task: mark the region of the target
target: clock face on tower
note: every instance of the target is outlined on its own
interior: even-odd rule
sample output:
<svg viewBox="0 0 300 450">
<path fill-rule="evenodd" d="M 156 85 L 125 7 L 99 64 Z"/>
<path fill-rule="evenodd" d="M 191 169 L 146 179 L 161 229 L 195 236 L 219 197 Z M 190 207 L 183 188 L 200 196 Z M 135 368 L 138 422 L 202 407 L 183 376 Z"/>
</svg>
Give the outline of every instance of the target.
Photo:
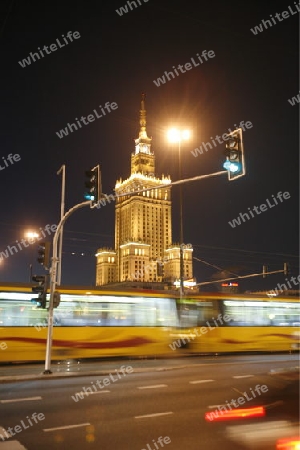
<svg viewBox="0 0 300 450">
<path fill-rule="evenodd" d="M 141 152 L 148 153 L 149 153 L 149 146 L 147 144 L 143 144 L 141 150 L 143 151 Z"/>
</svg>

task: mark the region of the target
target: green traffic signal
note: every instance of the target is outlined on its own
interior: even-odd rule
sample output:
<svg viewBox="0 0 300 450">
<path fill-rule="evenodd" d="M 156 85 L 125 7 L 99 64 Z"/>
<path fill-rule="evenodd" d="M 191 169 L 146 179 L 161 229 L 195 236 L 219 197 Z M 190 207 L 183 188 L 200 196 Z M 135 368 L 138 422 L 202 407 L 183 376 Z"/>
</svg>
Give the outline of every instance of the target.
<svg viewBox="0 0 300 450">
<path fill-rule="evenodd" d="M 230 181 L 241 176 L 245 175 L 245 170 L 244 155 L 242 135 L 242 129 L 240 128 L 235 130 L 228 135 L 228 139 L 226 143 L 226 151 L 225 149 L 226 160 L 223 164 L 223 166 L 228 172 L 228 178 Z"/>
<path fill-rule="evenodd" d="M 46 307 L 46 299 L 48 280 L 48 275 L 34 275 L 31 280 L 39 284 L 37 285 L 32 286 L 32 291 L 33 293 L 37 293 L 39 294 L 38 298 L 30 300 L 35 303 L 40 307 L 45 309 Z"/>
<path fill-rule="evenodd" d="M 87 189 L 84 195 L 84 199 L 92 201 L 93 206 L 99 202 L 99 201 L 101 193 L 101 177 L 100 166 L 98 165 L 92 169 L 85 171 L 85 177 L 86 175 L 87 179 L 85 182 L 85 186 Z"/>
</svg>

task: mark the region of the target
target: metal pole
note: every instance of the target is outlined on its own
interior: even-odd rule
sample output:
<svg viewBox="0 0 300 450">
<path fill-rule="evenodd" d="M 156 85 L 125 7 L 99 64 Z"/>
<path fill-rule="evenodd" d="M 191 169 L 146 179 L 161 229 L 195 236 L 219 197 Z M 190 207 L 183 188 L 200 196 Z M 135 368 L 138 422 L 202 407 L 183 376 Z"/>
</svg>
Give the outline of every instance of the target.
<svg viewBox="0 0 300 450">
<path fill-rule="evenodd" d="M 49 304 L 48 325 L 48 329 L 46 349 L 45 365 L 45 369 L 44 374 L 51 374 L 51 352 L 52 346 L 53 324 L 53 303 L 54 295 L 56 284 L 56 273 L 58 260 L 57 255 L 57 250 L 58 238 L 61 232 L 61 229 L 68 217 L 75 211 L 85 206 L 91 205 L 91 201 L 86 201 L 76 205 L 69 210 L 67 212 L 63 217 L 59 223 L 53 238 L 53 255 L 51 264 L 50 279 L 50 299 Z"/>
<path fill-rule="evenodd" d="M 61 172 L 62 174 L 62 181 L 61 200 L 61 220 L 64 216 L 65 204 L 65 165 L 62 165 L 60 169 L 56 172 L 58 176 Z M 59 240 L 59 249 L 57 277 L 57 284 L 60 285 L 61 283 L 62 260 L 62 254 L 63 234 L 63 227 L 62 225 Z"/>
<path fill-rule="evenodd" d="M 183 256 L 183 201 L 182 188 L 182 184 L 180 184 L 179 188 L 179 192 L 180 220 L 180 299 L 184 294 L 184 268 L 183 263 L 184 265 Z M 181 180 L 182 176 L 181 152 L 181 141 L 179 137 L 178 145 L 178 149 L 179 169 L 179 180 Z"/>
</svg>

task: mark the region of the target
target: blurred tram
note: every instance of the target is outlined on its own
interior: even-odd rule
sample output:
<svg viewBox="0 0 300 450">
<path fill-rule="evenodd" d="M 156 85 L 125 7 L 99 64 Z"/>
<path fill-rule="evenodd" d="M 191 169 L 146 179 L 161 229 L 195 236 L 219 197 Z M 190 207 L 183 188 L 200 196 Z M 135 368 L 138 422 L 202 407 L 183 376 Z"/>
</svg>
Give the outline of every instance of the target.
<svg viewBox="0 0 300 450">
<path fill-rule="evenodd" d="M 173 350 L 183 348 L 190 353 L 259 352 L 285 351 L 300 350 L 300 307 L 298 298 L 289 296 L 275 297 L 269 297 L 265 294 L 248 294 L 219 293 L 215 294 L 203 293 L 189 296 L 177 301 L 180 324 L 180 333 L 174 333 L 174 338 L 179 337 L 179 339 L 173 339 Z"/>
<path fill-rule="evenodd" d="M 117 291 L 77 288 L 60 288 L 61 298 L 60 305 L 54 309 L 52 352 L 52 360 L 110 357 L 149 357 L 186 354 L 210 354 L 240 352 L 267 352 L 300 350 L 300 308 L 298 299 L 291 297 L 269 297 L 257 294 L 207 293 L 187 295 L 182 298 L 168 293 L 132 289 L 128 291 Z M 0 286 L 0 362 L 31 361 L 44 361 L 48 326 L 48 311 L 37 306 L 30 300 L 37 299 L 37 294 L 31 293 L 31 285 L 5 285 L 3 282 Z"/>
<path fill-rule="evenodd" d="M 175 299 L 168 295 L 160 294 L 133 292 L 119 292 L 94 290 L 64 289 L 60 288 L 61 298 L 59 307 L 54 309 L 52 351 L 52 360 L 58 360 L 74 358 L 94 358 L 98 357 L 147 356 L 165 355 L 170 352 L 171 331 L 178 326 L 178 322 Z M 32 294 L 30 286 L 0 286 L 0 362 L 23 361 L 37 361 L 44 360 L 48 327 L 47 324 L 48 310 L 39 308 L 36 304 L 32 303 L 31 299 L 37 298 L 37 294 Z"/>
</svg>

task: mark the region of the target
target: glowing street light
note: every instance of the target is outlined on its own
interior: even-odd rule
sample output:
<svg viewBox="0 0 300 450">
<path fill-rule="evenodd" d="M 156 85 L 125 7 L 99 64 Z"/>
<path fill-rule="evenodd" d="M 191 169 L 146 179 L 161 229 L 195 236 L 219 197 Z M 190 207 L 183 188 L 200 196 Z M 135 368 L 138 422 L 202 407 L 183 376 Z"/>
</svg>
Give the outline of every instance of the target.
<svg viewBox="0 0 300 450">
<path fill-rule="evenodd" d="M 191 134 L 190 130 L 184 129 L 186 130 L 179 130 L 176 128 L 172 128 L 168 130 L 168 141 L 172 143 L 179 143 L 183 140 L 187 140 L 190 139 Z"/>
<path fill-rule="evenodd" d="M 36 232 L 32 231 L 29 231 L 25 233 L 25 237 L 28 238 L 38 238 L 39 236 L 40 235 Z"/>
<path fill-rule="evenodd" d="M 178 149 L 179 171 L 179 179 L 182 179 L 181 154 L 181 142 L 190 139 L 191 135 L 190 130 L 186 129 L 170 128 L 167 133 L 168 141 L 172 143 L 178 143 Z M 184 293 L 184 283 L 183 278 L 184 278 L 183 255 L 183 209 L 182 190 L 182 186 L 180 183 L 179 188 L 179 193 L 180 197 L 179 201 L 180 211 L 180 296 L 182 297 Z"/>
</svg>

